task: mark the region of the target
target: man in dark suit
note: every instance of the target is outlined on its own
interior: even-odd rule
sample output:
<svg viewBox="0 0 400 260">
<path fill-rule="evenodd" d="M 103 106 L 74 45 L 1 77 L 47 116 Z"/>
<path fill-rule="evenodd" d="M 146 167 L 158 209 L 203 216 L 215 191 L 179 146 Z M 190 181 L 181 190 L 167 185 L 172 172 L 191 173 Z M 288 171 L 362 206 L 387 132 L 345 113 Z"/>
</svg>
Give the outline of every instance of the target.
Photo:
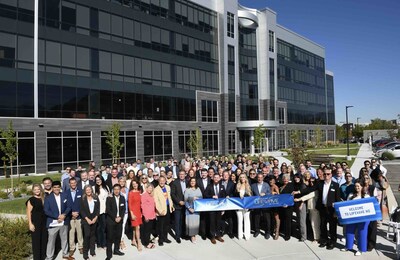
<svg viewBox="0 0 400 260">
<path fill-rule="evenodd" d="M 210 235 L 210 239 L 212 243 L 212 244 L 216 244 L 216 240 L 221 241 L 219 242 L 224 242 L 224 241 L 221 236 L 220 227 L 221 218 L 222 216 L 221 211 L 211 211 L 209 213 Z M 207 198 L 219 199 L 220 198 L 226 198 L 226 192 L 224 187 L 220 182 L 220 176 L 217 172 L 213 177 L 213 182 L 209 185 L 207 187 L 205 191 L 204 197 Z"/>
<path fill-rule="evenodd" d="M 183 217 L 185 213 L 185 209 L 184 194 L 185 191 L 187 186 L 186 179 L 186 174 L 184 170 L 180 170 L 178 174 L 178 179 L 174 180 L 170 185 L 171 189 L 171 197 L 173 201 L 175 211 L 174 212 L 175 238 L 177 242 L 177 243 L 181 243 L 181 235 L 184 224 Z"/>
<path fill-rule="evenodd" d="M 125 255 L 119 249 L 121 239 L 122 229 L 122 221 L 125 213 L 126 207 L 126 202 L 124 196 L 120 195 L 121 186 L 118 184 L 113 185 L 113 196 L 107 197 L 106 204 L 107 226 L 107 260 L 111 259 L 113 254 L 112 247 L 114 243 L 114 254 L 119 256 Z"/>
<path fill-rule="evenodd" d="M 202 193 L 203 198 L 205 198 L 205 191 L 207 187 L 210 183 L 211 182 L 209 178 L 208 179 L 208 174 L 207 169 L 203 168 L 202 170 L 201 168 L 201 178 L 197 179 L 197 185 L 201 191 Z M 200 215 L 200 222 L 199 233 L 204 241 L 205 239 L 206 241 L 207 233 L 207 224 L 208 213 L 206 212 L 201 212 Z"/>
<path fill-rule="evenodd" d="M 222 179 L 221 183 L 224 187 L 226 192 L 226 196 L 231 197 L 233 197 L 233 195 L 235 191 L 236 186 L 230 179 L 230 175 L 228 170 L 224 170 L 222 174 Z M 231 210 L 233 211 L 225 211 L 223 218 L 228 225 L 227 230 L 228 228 L 228 235 L 231 239 L 234 238 L 234 234 L 233 230 L 234 226 L 234 219 L 236 216 L 236 211 Z"/>
<path fill-rule="evenodd" d="M 62 189 L 64 193 L 65 191 L 69 190 L 70 186 L 69 185 L 69 179 L 74 178 L 75 178 L 78 183 L 80 179 L 81 178 L 76 177 L 76 173 L 75 170 L 70 170 L 69 177 L 64 179 L 62 183 Z"/>
<path fill-rule="evenodd" d="M 80 211 L 80 207 L 82 194 L 82 190 L 77 188 L 77 182 L 75 178 L 70 178 L 69 183 L 70 189 L 64 193 L 67 195 L 67 201 L 71 210 L 71 216 L 69 231 L 69 256 L 73 256 L 76 249 L 75 240 L 75 232 L 77 235 L 78 245 L 78 249 L 81 255 L 83 252 L 83 236 L 81 222 Z"/>
<path fill-rule="evenodd" d="M 320 213 L 321 223 L 320 227 L 321 231 L 320 243 L 319 247 L 325 247 L 329 250 L 333 249 L 337 239 L 337 219 L 333 205 L 336 202 L 340 202 L 340 192 L 339 185 L 332 181 L 332 169 L 325 167 L 324 170 L 324 176 L 325 180 L 317 183 L 317 189 L 319 194 L 317 204 L 316 206 Z M 327 224 L 329 224 L 329 239 L 328 235 Z"/>
<path fill-rule="evenodd" d="M 254 217 L 254 231 L 255 229 L 254 237 L 257 237 L 260 233 L 260 221 L 261 217 L 263 217 L 265 222 L 265 239 L 269 239 L 270 237 L 271 219 L 270 210 L 268 209 L 257 209 L 252 212 Z M 252 184 L 251 186 L 252 192 L 254 196 L 263 196 L 271 194 L 270 187 L 268 183 L 264 182 L 264 177 L 263 173 L 258 173 L 257 176 L 257 183 Z"/>
<path fill-rule="evenodd" d="M 88 173 L 86 171 L 82 171 L 81 174 L 81 180 L 79 181 L 77 181 L 77 188 L 81 190 L 82 191 L 85 186 L 88 185 L 92 186 L 92 188 L 95 184 L 94 181 L 90 181 L 88 178 Z"/>
<path fill-rule="evenodd" d="M 74 258 L 68 254 L 68 232 L 69 218 L 68 216 L 71 210 L 69 207 L 65 193 L 61 193 L 61 181 L 54 181 L 52 184 L 53 190 L 54 191 L 45 198 L 44 207 L 44 211 L 47 218 L 46 225 L 48 229 L 48 240 L 46 252 L 46 260 L 51 260 L 54 256 L 55 247 L 57 236 L 59 235 L 61 242 L 61 246 L 63 259 L 67 259 L 72 260 Z"/>
</svg>

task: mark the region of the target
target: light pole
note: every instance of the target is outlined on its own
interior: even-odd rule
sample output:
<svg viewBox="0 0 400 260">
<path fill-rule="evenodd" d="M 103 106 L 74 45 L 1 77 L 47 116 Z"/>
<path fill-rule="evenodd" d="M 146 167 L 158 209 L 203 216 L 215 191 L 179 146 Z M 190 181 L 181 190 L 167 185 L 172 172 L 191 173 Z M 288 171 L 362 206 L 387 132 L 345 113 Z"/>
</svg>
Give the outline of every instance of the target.
<svg viewBox="0 0 400 260">
<path fill-rule="evenodd" d="M 347 143 L 346 141 L 347 145 L 347 155 L 346 159 L 348 160 L 352 160 L 351 159 L 349 152 L 349 130 L 348 115 L 348 108 L 352 108 L 354 106 L 347 106 L 345 107 L 346 109 L 346 125 Z"/>
</svg>

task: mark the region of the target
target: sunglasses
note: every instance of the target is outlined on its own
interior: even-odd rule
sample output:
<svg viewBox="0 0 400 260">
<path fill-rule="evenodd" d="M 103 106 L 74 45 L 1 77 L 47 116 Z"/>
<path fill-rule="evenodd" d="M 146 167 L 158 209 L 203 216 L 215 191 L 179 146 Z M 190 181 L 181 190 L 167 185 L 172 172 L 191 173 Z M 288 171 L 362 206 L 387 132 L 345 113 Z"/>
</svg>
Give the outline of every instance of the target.
<svg viewBox="0 0 400 260">
<path fill-rule="evenodd" d="M 323 175 L 325 176 L 330 175 L 332 174 L 330 173 L 324 173 Z"/>
</svg>

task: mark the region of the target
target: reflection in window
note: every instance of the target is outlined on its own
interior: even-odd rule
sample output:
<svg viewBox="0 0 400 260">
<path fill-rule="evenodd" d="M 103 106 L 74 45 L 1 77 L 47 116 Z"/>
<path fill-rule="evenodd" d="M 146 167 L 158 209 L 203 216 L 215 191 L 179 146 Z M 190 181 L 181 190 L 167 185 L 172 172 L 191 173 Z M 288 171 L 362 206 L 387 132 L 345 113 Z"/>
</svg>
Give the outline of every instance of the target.
<svg viewBox="0 0 400 260">
<path fill-rule="evenodd" d="M 216 155 L 218 154 L 218 131 L 202 131 L 203 152 L 204 157 L 205 156 L 209 156 Z"/>
<path fill-rule="evenodd" d="M 120 141 L 123 145 L 123 147 L 120 153 L 120 158 L 119 158 L 121 162 L 128 162 L 130 163 L 136 160 L 136 132 L 134 131 L 121 131 L 120 134 Z M 109 147 L 110 146 L 106 144 L 106 132 L 103 131 L 101 134 L 101 153 L 102 163 L 105 164 L 109 164 L 112 162 L 111 151 Z"/>
<path fill-rule="evenodd" d="M 144 131 L 144 157 L 145 161 L 150 160 L 148 159 L 153 158 L 157 161 L 170 159 L 172 156 L 172 131 Z"/>
</svg>

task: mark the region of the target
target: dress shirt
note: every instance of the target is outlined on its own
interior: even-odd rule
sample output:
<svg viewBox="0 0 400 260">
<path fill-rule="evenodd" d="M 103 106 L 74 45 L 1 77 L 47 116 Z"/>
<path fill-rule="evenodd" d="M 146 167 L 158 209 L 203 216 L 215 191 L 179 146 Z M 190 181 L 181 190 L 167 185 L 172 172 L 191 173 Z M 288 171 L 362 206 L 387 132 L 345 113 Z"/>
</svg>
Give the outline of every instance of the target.
<svg viewBox="0 0 400 260">
<path fill-rule="evenodd" d="M 186 183 L 183 179 L 183 182 L 181 179 L 180 183 L 182 191 L 182 193 L 184 193 L 186 189 Z"/>
<path fill-rule="evenodd" d="M 60 215 L 61 213 L 61 195 L 59 194 L 60 195 L 55 195 L 54 194 L 55 198 L 59 212 Z"/>
<path fill-rule="evenodd" d="M 203 184 L 204 188 L 205 189 L 206 189 L 208 182 L 208 180 L 206 179 L 202 179 Z"/>
<path fill-rule="evenodd" d="M 261 194 L 263 183 L 260 184 L 260 183 L 257 184 L 259 193 L 261 196 Z"/>
<path fill-rule="evenodd" d="M 115 198 L 116 203 L 117 207 L 117 212 L 116 216 L 119 217 L 120 217 L 119 214 L 119 196 L 114 196 Z"/>
<path fill-rule="evenodd" d="M 217 184 L 218 185 L 214 185 L 214 187 L 215 195 L 218 196 L 219 194 L 219 185 Z"/>
<path fill-rule="evenodd" d="M 228 181 L 223 181 L 222 183 L 225 189 L 227 188 Z"/>
<path fill-rule="evenodd" d="M 327 204 L 327 200 L 329 189 L 330 189 L 331 181 L 328 182 L 330 183 L 324 182 L 323 190 L 322 203 L 322 204 L 326 206 Z"/>
<path fill-rule="evenodd" d="M 71 196 L 74 203 L 75 200 L 76 190 L 72 190 L 71 188 L 70 193 L 71 191 Z"/>
<path fill-rule="evenodd" d="M 82 181 L 82 188 L 83 190 L 85 186 L 89 184 L 89 180 L 85 180 L 87 181 Z"/>
<path fill-rule="evenodd" d="M 93 197 L 90 201 L 89 199 L 88 202 L 90 213 L 93 213 L 94 211 L 94 201 Z"/>
</svg>

